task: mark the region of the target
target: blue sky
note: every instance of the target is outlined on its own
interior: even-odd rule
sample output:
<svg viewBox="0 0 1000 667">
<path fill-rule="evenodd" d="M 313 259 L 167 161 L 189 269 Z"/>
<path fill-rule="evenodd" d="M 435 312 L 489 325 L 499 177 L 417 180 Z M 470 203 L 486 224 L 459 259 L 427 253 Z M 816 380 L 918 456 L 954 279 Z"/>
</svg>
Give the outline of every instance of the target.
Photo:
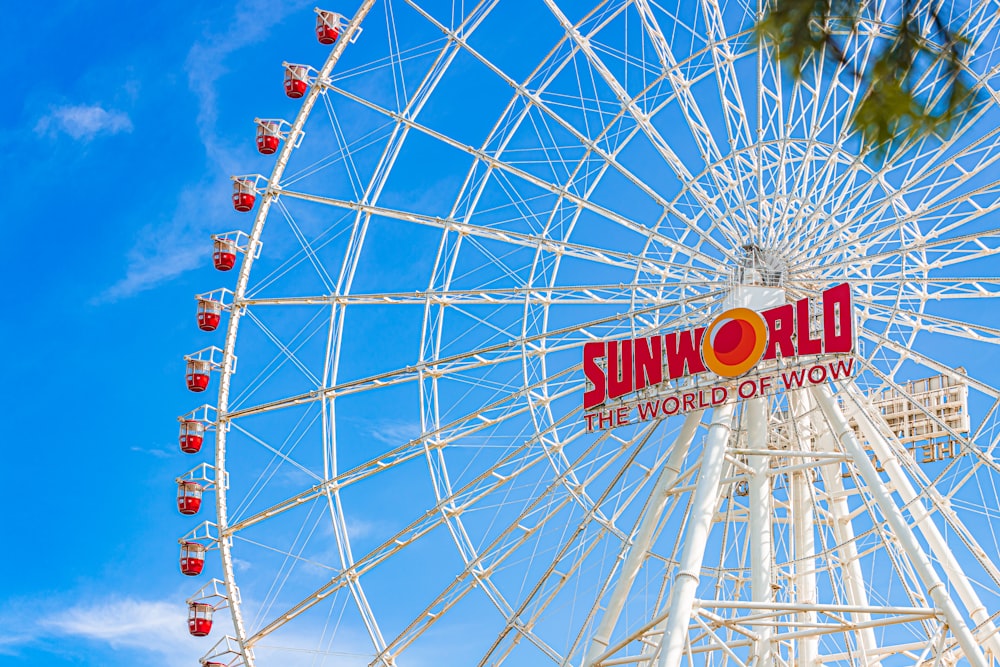
<svg viewBox="0 0 1000 667">
<path fill-rule="evenodd" d="M 10 352 L 2 373 L 7 410 L 4 473 L 21 501 L 0 522 L 9 544 L 0 558 L 0 665 L 57 665 L 193 664 L 206 647 L 186 634 L 183 601 L 194 589 L 178 572 L 175 539 L 190 527 L 173 507 L 173 479 L 187 463 L 176 449 L 176 417 L 194 406 L 183 386 L 183 354 L 197 349 L 193 295 L 219 283 L 210 263 L 210 233 L 235 227 L 228 204 L 228 175 L 253 158 L 253 100 L 265 97 L 282 104 L 280 49 L 252 53 L 294 11 L 304 53 L 320 60 L 326 51 L 311 36 L 311 5 L 274 2 L 187 4 L 156 2 L 17 4 L 6 7 L 0 34 L 6 46 L 0 76 L 8 91 L 0 102 L 2 171 L 7 191 L 0 229 L 0 272 L 13 290 L 0 334 L 0 344 Z"/>
</svg>

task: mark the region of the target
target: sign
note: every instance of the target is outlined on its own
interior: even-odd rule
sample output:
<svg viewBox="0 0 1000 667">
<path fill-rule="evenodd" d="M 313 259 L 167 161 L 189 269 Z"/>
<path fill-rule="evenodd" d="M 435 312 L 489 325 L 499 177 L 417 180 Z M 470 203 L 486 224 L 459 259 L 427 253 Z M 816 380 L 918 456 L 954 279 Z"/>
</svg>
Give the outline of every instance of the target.
<svg viewBox="0 0 1000 667">
<path fill-rule="evenodd" d="M 850 376 L 854 370 L 854 358 L 839 358 L 854 352 L 854 323 L 850 286 L 845 282 L 823 292 L 817 308 L 808 297 L 759 312 L 746 308 L 733 308 L 720 313 L 706 326 L 647 337 L 587 343 L 583 351 L 583 370 L 588 383 L 582 400 L 585 412 L 639 391 L 657 394 L 657 399 L 626 404 L 584 415 L 588 430 L 604 429 L 714 406 L 732 399 L 744 399 Z M 786 368 L 777 375 L 759 375 L 736 382 L 732 380 L 749 375 L 760 363 L 781 359 Z M 701 385 L 704 380 L 713 384 L 662 396 L 668 383 L 681 384 L 688 376 L 696 376 L 690 385 Z M 812 363 L 796 368 L 802 357 L 809 357 Z M 829 360 L 816 359 L 820 356 L 830 356 Z"/>
</svg>

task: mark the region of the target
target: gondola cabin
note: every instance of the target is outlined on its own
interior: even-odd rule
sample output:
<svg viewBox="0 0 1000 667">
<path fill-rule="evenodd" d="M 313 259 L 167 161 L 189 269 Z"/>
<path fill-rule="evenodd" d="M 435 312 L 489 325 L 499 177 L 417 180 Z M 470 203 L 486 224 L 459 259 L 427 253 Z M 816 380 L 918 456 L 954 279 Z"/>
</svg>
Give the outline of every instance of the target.
<svg viewBox="0 0 1000 667">
<path fill-rule="evenodd" d="M 214 240 L 213 263 L 216 269 L 220 271 L 228 271 L 234 268 L 238 251 L 238 247 L 233 241 L 223 238 L 218 238 Z"/>
<path fill-rule="evenodd" d="M 330 45 L 334 44 L 340 35 L 341 21 L 341 16 L 332 12 L 321 10 L 317 8 L 316 31 L 317 38 L 320 43 L 324 45 Z"/>
<path fill-rule="evenodd" d="M 205 559 L 205 553 L 207 549 L 202 543 L 183 541 L 181 545 L 180 564 L 180 568 L 183 574 L 190 576 L 194 576 L 198 575 L 203 571 Z"/>
<path fill-rule="evenodd" d="M 274 121 L 259 121 L 257 125 L 256 138 L 257 149 L 260 154 L 269 155 L 273 154 L 278 150 L 281 141 L 280 126 L 278 122 Z"/>
<path fill-rule="evenodd" d="M 290 98 L 295 99 L 303 97 L 308 88 L 308 67 L 304 65 L 286 64 L 284 78 L 284 86 L 286 95 Z"/>
<path fill-rule="evenodd" d="M 233 181 L 233 191 L 232 198 L 234 209 L 239 212 L 248 212 L 253 208 L 256 197 L 254 184 L 250 179 L 242 178 L 238 178 Z"/>
<path fill-rule="evenodd" d="M 200 483 L 188 480 L 178 480 L 177 503 L 179 512 L 184 515 L 194 515 L 200 510 L 204 488 Z"/>
<path fill-rule="evenodd" d="M 195 454 L 200 450 L 204 440 L 205 424 L 197 420 L 185 419 L 181 421 L 179 440 L 181 452 Z"/>
<path fill-rule="evenodd" d="M 197 321 L 199 329 L 210 332 L 216 330 L 220 324 L 223 305 L 221 302 L 210 299 L 198 298 Z"/>
<path fill-rule="evenodd" d="M 190 634 L 196 637 L 205 637 L 210 633 L 212 626 L 212 618 L 214 610 L 210 604 L 198 602 L 190 602 L 189 606 L 188 625 Z"/>
<path fill-rule="evenodd" d="M 186 382 L 189 390 L 197 393 L 205 391 L 209 385 L 211 368 L 211 364 L 207 361 L 192 359 L 187 362 Z"/>
</svg>

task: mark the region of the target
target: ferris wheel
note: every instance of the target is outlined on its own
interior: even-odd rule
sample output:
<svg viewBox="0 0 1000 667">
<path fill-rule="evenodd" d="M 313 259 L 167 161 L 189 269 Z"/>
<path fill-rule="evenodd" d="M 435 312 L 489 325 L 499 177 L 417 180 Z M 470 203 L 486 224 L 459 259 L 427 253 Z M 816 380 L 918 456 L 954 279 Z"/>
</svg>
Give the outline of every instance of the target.
<svg viewBox="0 0 1000 667">
<path fill-rule="evenodd" d="M 946 18 L 967 40 L 967 72 L 977 100 L 947 135 L 908 139 L 884 154 L 865 152 L 850 122 L 864 89 L 848 68 L 818 53 L 790 78 L 752 29 L 765 10 L 760 3 L 679 0 L 560 3 L 364 1 L 351 18 L 317 8 L 315 37 L 330 49 L 314 66 L 284 62 L 287 117 L 255 119 L 260 164 L 233 178 L 234 231 L 214 235 L 214 265 L 236 280 L 196 298 L 207 347 L 186 357 L 188 388 L 218 398 L 181 417 L 181 447 L 196 464 L 177 479 L 179 511 L 210 516 L 181 538 L 181 570 L 203 585 L 188 598 L 190 632 L 207 638 L 203 665 L 562 665 L 576 667 L 712 665 L 990 665 L 1000 658 L 1000 388 L 996 299 L 1000 294 L 1000 92 L 1000 7 L 994 2 L 950 4 Z M 872 3 L 844 39 L 862 71 L 893 33 L 895 3 Z M 918 82 L 921 96 L 939 100 L 947 75 L 930 67 Z"/>
</svg>

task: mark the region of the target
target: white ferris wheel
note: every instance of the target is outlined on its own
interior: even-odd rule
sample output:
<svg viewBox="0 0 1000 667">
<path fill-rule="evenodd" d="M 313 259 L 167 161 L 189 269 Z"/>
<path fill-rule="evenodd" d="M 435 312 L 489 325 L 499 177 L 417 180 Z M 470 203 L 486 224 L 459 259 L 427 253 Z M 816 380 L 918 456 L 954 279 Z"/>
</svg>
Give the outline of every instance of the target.
<svg viewBox="0 0 1000 667">
<path fill-rule="evenodd" d="M 285 62 L 286 119 L 256 119 L 260 174 L 234 176 L 234 229 L 215 236 L 215 263 L 227 286 L 197 297 L 208 346 L 188 357 L 188 386 L 218 398 L 181 418 L 181 445 L 197 465 L 178 479 L 178 509 L 209 516 L 181 539 L 181 569 L 205 584 L 188 599 L 192 635 L 207 636 L 204 665 L 489 665 L 642 666 L 988 665 L 1000 658 L 999 372 L 1000 222 L 1000 8 L 995 1 L 943 3 L 944 18 L 967 39 L 966 75 L 977 97 L 949 134 L 906 140 L 883 155 L 863 151 L 850 119 L 864 90 L 847 68 L 818 53 L 790 78 L 752 29 L 765 10 L 762 0 L 608 0 L 587 8 L 577 2 L 365 0 L 352 17 L 317 10 L 316 47 L 303 20 L 303 53 L 317 56 L 313 66 Z M 891 36 L 899 3 L 871 2 L 843 42 L 861 71 Z M 946 75 L 930 67 L 917 84 L 924 100 L 940 99 Z"/>
</svg>

